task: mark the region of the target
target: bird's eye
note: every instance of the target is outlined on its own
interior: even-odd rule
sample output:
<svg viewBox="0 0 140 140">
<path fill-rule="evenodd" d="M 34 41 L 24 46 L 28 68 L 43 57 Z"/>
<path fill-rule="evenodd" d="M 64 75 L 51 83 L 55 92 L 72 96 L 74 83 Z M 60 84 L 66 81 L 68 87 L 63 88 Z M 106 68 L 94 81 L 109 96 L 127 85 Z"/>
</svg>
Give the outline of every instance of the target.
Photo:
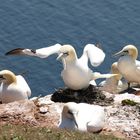
<svg viewBox="0 0 140 140">
<path fill-rule="evenodd" d="M 0 79 L 5 79 L 2 74 L 1 76 L 0 74 Z"/>
<path fill-rule="evenodd" d="M 62 53 L 65 55 L 69 55 L 69 53 L 67 52 Z"/>
<path fill-rule="evenodd" d="M 130 52 L 127 50 L 122 51 L 125 53 L 126 53 Z"/>
</svg>

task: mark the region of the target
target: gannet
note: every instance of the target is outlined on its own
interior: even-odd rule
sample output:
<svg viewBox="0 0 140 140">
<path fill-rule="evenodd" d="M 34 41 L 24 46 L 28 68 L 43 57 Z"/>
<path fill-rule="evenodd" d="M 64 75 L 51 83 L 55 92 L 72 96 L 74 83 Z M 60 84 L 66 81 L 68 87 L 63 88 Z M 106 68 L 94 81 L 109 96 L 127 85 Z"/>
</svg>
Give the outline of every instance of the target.
<svg viewBox="0 0 140 140">
<path fill-rule="evenodd" d="M 80 103 L 78 104 L 73 102 L 69 102 L 64 105 L 61 116 L 59 126 L 59 128 L 63 128 L 75 130 L 84 131 L 93 132 L 97 132 L 101 130 L 104 126 L 104 118 L 105 120 L 104 108 L 100 106 L 96 105 L 92 105 L 84 103 Z"/>
<path fill-rule="evenodd" d="M 111 73 L 113 74 L 117 74 L 117 75 L 107 79 L 106 80 L 101 82 L 99 85 L 100 86 L 99 89 L 110 93 L 118 93 L 126 89 L 127 89 L 128 86 L 126 82 L 121 80 L 122 78 L 122 76 L 119 71 L 117 67 L 117 62 L 114 62 L 111 67 Z"/>
<path fill-rule="evenodd" d="M 14 73 L 8 70 L 3 70 L 1 71 L 0 72 L 0 82 L 1 80 L 0 87 L 0 96 L 2 103 L 7 103 L 20 100 L 27 99 L 31 96 L 31 91 L 27 83 L 23 77 L 24 76 L 18 75 L 16 76 Z"/>
<path fill-rule="evenodd" d="M 36 56 L 41 58 L 45 58 L 52 54 L 57 53 L 58 55 L 57 60 L 61 59 L 63 64 L 64 69 L 62 70 L 61 75 L 66 86 L 71 89 L 76 90 L 82 89 L 88 87 L 90 82 L 93 80 L 94 82 L 91 83 L 95 83 L 95 80 L 99 78 L 110 78 L 110 77 L 115 75 L 111 74 L 101 74 L 97 72 L 93 73 L 91 69 L 88 66 L 88 58 L 93 66 L 97 67 L 98 66 L 103 62 L 105 57 L 105 53 L 99 48 L 97 47 L 93 44 L 87 44 L 84 49 L 83 51 L 83 55 L 79 58 L 77 56 L 75 49 L 70 45 L 64 45 L 56 44 L 56 45 L 48 47 L 35 50 L 29 49 L 24 49 L 18 48 L 6 53 L 6 55 L 15 55 L 20 54 L 25 55 Z"/>
<path fill-rule="evenodd" d="M 137 48 L 133 45 L 128 45 L 126 46 L 119 52 L 114 55 L 115 56 L 120 56 L 119 61 L 118 59 L 118 63 L 117 65 L 118 69 L 124 78 L 128 81 L 129 85 L 131 84 L 129 83 L 133 83 L 132 82 L 140 84 L 140 61 L 136 60 L 138 56 L 138 52 Z"/>
</svg>

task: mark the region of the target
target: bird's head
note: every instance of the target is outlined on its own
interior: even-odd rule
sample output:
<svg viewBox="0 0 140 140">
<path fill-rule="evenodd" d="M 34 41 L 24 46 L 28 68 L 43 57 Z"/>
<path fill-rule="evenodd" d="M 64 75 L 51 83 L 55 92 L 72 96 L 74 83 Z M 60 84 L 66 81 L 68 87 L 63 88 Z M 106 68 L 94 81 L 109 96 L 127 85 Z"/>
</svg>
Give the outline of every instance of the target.
<svg viewBox="0 0 140 140">
<path fill-rule="evenodd" d="M 76 58 L 77 60 L 77 56 L 74 48 L 70 45 L 64 45 L 60 48 L 59 55 L 57 58 L 57 60 L 62 59 L 64 59 L 68 62 L 74 61 Z"/>
<path fill-rule="evenodd" d="M 16 83 L 16 77 L 14 73 L 8 70 L 4 70 L 0 71 L 0 81 L 2 81 L 8 84 L 15 83 Z"/>
<path fill-rule="evenodd" d="M 67 118 L 73 120 L 76 126 L 78 127 L 78 125 L 76 121 L 78 112 L 78 108 L 76 107 L 78 107 L 76 103 L 72 102 L 68 102 L 70 103 L 66 103 L 63 108 L 62 113 L 62 117 Z"/>
<path fill-rule="evenodd" d="M 128 45 L 126 46 L 119 52 L 114 55 L 115 56 L 123 56 L 127 55 L 131 56 L 134 60 L 136 60 L 138 56 L 138 49 L 133 45 Z"/>
</svg>

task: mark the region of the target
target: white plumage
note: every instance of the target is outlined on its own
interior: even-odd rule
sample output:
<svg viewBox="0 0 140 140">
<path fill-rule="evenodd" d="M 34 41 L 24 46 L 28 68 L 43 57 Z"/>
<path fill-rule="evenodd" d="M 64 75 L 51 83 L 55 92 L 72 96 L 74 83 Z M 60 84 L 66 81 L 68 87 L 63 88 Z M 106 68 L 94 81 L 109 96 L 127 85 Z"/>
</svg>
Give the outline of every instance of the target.
<svg viewBox="0 0 140 140">
<path fill-rule="evenodd" d="M 100 86 L 99 89 L 107 92 L 114 93 L 118 93 L 126 89 L 127 89 L 128 85 L 126 82 L 121 80 L 122 76 L 119 71 L 117 67 L 117 62 L 114 62 L 111 67 L 111 73 L 113 74 L 117 74 L 117 75 L 107 79 L 106 80 L 101 82 L 99 85 Z"/>
<path fill-rule="evenodd" d="M 27 99 L 29 99 L 27 98 L 31 96 L 31 91 L 28 85 L 23 76 L 19 75 L 16 76 L 14 73 L 8 70 L 4 70 L 0 71 L 0 78 L 1 82 L 0 87 L 0 98 L 2 102 L 3 103 L 7 103 L 19 100 Z"/>
<path fill-rule="evenodd" d="M 56 44 L 56 45 L 48 47 L 35 50 L 27 49 L 20 49 L 22 48 L 15 49 L 5 54 L 8 54 L 6 55 L 17 54 L 15 55 L 20 54 L 35 56 L 43 58 L 45 58 L 55 53 L 59 54 L 57 59 L 61 59 L 62 60 L 64 69 L 62 70 L 61 75 L 66 86 L 72 89 L 77 90 L 88 87 L 90 82 L 90 81 L 95 80 L 99 78 L 108 78 L 114 76 L 113 74 L 107 74 L 93 73 L 91 69 L 89 68 L 88 64 L 88 60 L 90 60 L 90 62 L 92 65 L 93 66 L 98 66 L 103 62 L 105 57 L 105 53 L 100 49 L 93 44 L 89 44 L 85 46 L 82 56 L 79 58 L 78 58 L 74 48 L 70 45 L 65 45 L 61 46 L 60 44 Z"/>
<path fill-rule="evenodd" d="M 97 132 L 101 130 L 104 126 L 104 118 L 105 120 L 104 108 L 100 106 L 96 105 L 92 105 L 84 103 L 79 103 L 79 104 L 72 102 L 68 102 L 70 103 L 66 103 L 63 108 L 60 122 L 59 127 L 60 128 L 65 128 L 75 130 L 85 131 L 92 132 Z"/>
<path fill-rule="evenodd" d="M 120 58 L 119 58 L 117 66 L 120 72 L 125 79 L 130 83 L 132 83 L 132 82 L 140 84 L 140 61 L 136 60 L 138 56 L 138 51 L 136 47 L 132 45 L 128 45 L 126 46 L 119 52 L 114 55 L 116 56 L 120 56 Z"/>
</svg>

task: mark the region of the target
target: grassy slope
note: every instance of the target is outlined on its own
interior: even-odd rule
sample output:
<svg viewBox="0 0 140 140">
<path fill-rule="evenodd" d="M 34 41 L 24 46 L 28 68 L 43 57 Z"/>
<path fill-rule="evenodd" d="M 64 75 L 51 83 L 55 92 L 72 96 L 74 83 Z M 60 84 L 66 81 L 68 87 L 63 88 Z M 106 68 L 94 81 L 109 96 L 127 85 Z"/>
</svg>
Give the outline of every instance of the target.
<svg viewBox="0 0 140 140">
<path fill-rule="evenodd" d="M 2 126 L 0 126 L 0 140 L 122 140 L 117 138 L 116 138 L 110 135 L 111 136 L 104 135 L 100 135 L 89 133 L 85 133 L 73 131 L 62 130 L 46 128 L 38 128 L 26 126 L 6 125 Z"/>
</svg>

